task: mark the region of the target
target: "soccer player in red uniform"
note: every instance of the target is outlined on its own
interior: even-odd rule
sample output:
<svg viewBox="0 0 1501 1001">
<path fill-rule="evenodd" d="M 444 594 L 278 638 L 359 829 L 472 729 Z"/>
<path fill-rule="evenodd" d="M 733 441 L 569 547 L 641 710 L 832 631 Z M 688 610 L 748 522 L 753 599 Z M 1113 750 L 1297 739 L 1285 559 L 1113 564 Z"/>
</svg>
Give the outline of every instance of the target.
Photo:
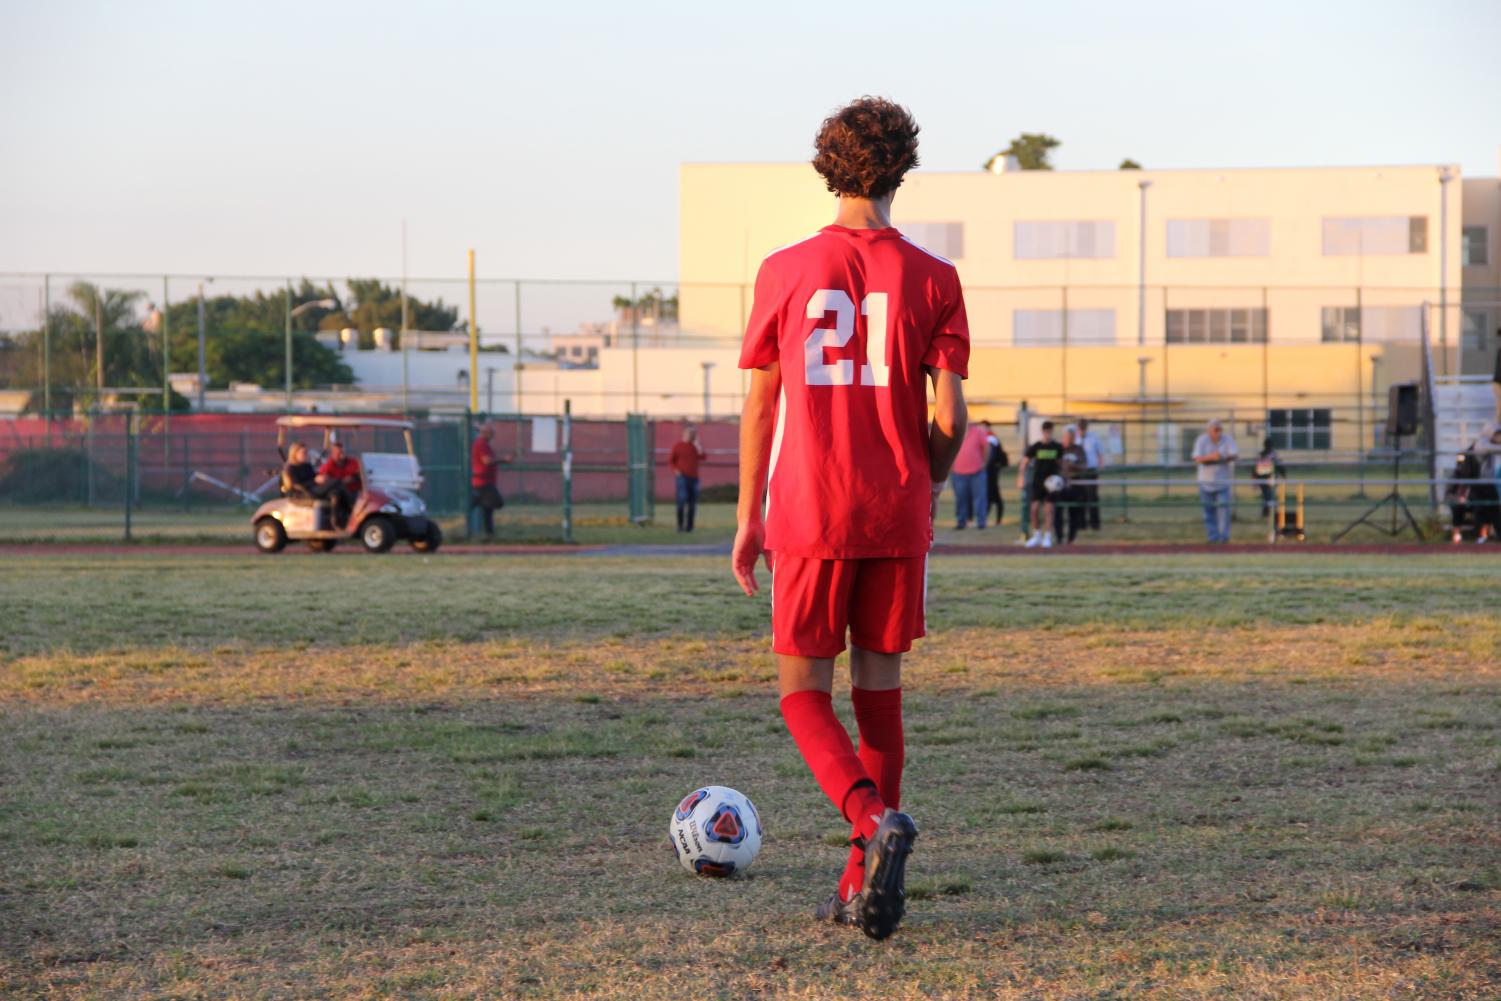
<svg viewBox="0 0 1501 1001">
<path fill-rule="evenodd" d="M 757 592 L 756 561 L 765 551 L 772 574 L 772 622 L 784 720 L 819 786 L 852 825 L 850 856 L 836 891 L 816 912 L 818 918 L 858 926 L 873 939 L 890 936 L 903 916 L 905 862 L 918 832 L 911 818 L 898 810 L 905 753 L 901 708 L 901 658 L 925 631 L 926 557 L 931 544 L 934 505 L 962 440 L 967 420 L 961 382 L 968 372 L 969 338 L 960 282 L 954 265 L 906 239 L 889 221 L 893 193 L 917 160 L 917 126 L 904 107 L 866 96 L 835 112 L 821 125 L 813 164 L 839 199 L 835 222 L 809 238 L 771 253 L 761 264 L 739 366 L 753 371 L 742 417 L 738 525 L 732 558 L 734 576 L 748 595 Z M 844 650 L 847 630 L 850 642 L 851 696 L 859 731 L 858 754 L 832 708 L 833 659 Z M 930 424 L 927 389 L 931 380 L 936 404 Z"/>
</svg>

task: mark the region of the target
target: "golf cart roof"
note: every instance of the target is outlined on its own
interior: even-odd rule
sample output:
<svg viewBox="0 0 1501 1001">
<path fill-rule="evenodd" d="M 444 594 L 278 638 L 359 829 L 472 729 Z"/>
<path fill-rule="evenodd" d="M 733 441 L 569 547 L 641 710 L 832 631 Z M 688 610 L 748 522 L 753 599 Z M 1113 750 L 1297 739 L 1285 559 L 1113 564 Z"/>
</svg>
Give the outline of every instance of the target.
<svg viewBox="0 0 1501 1001">
<path fill-rule="evenodd" d="M 394 419 L 312 415 L 290 415 L 279 417 L 276 422 L 279 427 L 300 428 L 314 427 L 331 428 L 372 427 L 411 430 L 415 427 L 411 421 Z"/>
</svg>

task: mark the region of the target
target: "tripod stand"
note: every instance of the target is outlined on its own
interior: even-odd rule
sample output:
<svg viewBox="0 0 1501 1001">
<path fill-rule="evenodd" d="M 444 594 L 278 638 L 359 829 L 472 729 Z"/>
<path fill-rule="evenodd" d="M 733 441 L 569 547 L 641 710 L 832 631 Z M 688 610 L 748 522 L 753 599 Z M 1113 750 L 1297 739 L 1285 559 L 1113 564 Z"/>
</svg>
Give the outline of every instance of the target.
<svg viewBox="0 0 1501 1001">
<path fill-rule="evenodd" d="M 1393 472 L 1391 490 L 1332 538 L 1331 542 L 1337 542 L 1357 527 L 1363 524 L 1391 537 L 1400 536 L 1406 527 L 1410 527 L 1419 541 L 1425 540 L 1422 531 L 1405 501 L 1400 494 L 1398 478 L 1402 453 L 1396 442 L 1388 440 L 1392 451 Z M 1390 527 L 1379 523 L 1374 516 L 1388 505 L 1390 509 Z M 1399 524 L 1398 513 L 1406 518 L 1406 526 Z"/>
</svg>

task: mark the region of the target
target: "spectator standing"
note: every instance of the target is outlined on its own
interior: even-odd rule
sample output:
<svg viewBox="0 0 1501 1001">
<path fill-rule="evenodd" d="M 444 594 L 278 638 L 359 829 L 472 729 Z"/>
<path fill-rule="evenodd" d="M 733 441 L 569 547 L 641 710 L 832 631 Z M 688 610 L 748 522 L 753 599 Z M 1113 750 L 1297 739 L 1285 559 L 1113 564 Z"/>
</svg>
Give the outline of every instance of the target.
<svg viewBox="0 0 1501 1001">
<path fill-rule="evenodd" d="M 994 523 L 1000 526 L 1004 513 L 1004 500 L 1000 493 L 999 482 L 1000 471 L 1009 466 L 1009 457 L 989 421 L 982 421 L 986 433 L 988 449 L 986 464 L 986 497 L 985 520 L 988 520 L 990 510 L 993 506 L 996 511 Z"/>
<path fill-rule="evenodd" d="M 982 424 L 973 424 L 968 428 L 952 467 L 950 479 L 954 489 L 955 497 L 956 529 L 963 530 L 971 519 L 975 521 L 978 530 L 984 530 L 988 508 L 983 496 L 985 488 L 988 451 L 988 433 Z"/>
<path fill-rule="evenodd" d="M 1204 520 L 1209 543 L 1228 544 L 1230 531 L 1230 506 L 1234 475 L 1234 463 L 1238 457 L 1236 444 L 1232 436 L 1225 432 L 1221 421 L 1217 418 L 1211 420 L 1196 440 L 1192 452 L 1192 458 L 1198 467 L 1197 480 Z"/>
<path fill-rule="evenodd" d="M 494 451 L 493 442 L 496 426 L 492 420 L 482 422 L 471 448 L 471 491 L 470 522 L 471 532 L 474 527 L 474 512 L 477 507 L 480 512 L 480 521 L 485 539 L 494 539 L 494 512 L 504 506 L 504 501 L 498 487 L 498 471 L 501 464 L 512 460 L 512 456 L 499 457 Z"/>
<path fill-rule="evenodd" d="M 1045 421 L 1040 426 L 1041 438 L 1028 446 L 1018 469 L 1017 488 L 1028 492 L 1030 510 L 1023 517 L 1031 523 L 1031 534 L 1023 545 L 1029 548 L 1040 546 L 1044 548 L 1052 548 L 1056 495 L 1048 489 L 1048 481 L 1060 473 L 1062 452 L 1060 444 L 1052 439 L 1053 425 L 1052 421 Z"/>
<path fill-rule="evenodd" d="M 1266 437 L 1253 470 L 1253 478 L 1259 482 L 1262 500 L 1261 517 L 1265 519 L 1274 515 L 1276 510 L 1276 485 L 1285 479 L 1286 469 L 1274 447 L 1272 438 Z"/>
<path fill-rule="evenodd" d="M 700 465 L 706 454 L 702 445 L 699 441 L 696 427 L 690 424 L 684 427 L 681 440 L 674 444 L 669 456 L 669 464 L 675 472 L 677 532 L 692 532 L 700 490 Z"/>
<path fill-rule="evenodd" d="M 1085 452 L 1079 440 L 1078 428 L 1074 425 L 1067 425 L 1063 433 L 1059 475 L 1063 477 L 1065 484 L 1055 505 L 1054 524 L 1055 536 L 1059 544 L 1072 544 L 1085 523 L 1085 500 L 1080 481 L 1087 469 Z"/>
<path fill-rule="evenodd" d="M 1099 504 L 1098 483 L 1100 471 L 1105 463 L 1104 449 L 1097 435 L 1090 430 L 1089 420 L 1081 418 L 1078 422 L 1079 444 L 1085 454 L 1085 470 L 1077 484 L 1089 530 L 1098 532 L 1101 527 Z"/>
</svg>

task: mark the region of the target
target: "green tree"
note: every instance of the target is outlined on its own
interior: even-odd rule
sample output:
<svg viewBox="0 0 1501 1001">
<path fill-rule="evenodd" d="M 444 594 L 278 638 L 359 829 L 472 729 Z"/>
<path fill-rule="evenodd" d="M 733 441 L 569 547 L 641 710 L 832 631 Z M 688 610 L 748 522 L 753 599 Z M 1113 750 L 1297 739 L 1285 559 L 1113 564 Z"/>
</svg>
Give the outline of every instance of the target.
<svg viewBox="0 0 1501 1001">
<path fill-rule="evenodd" d="M 629 311 L 634 307 L 638 309 L 641 317 L 654 317 L 665 323 L 676 322 L 678 317 L 679 295 L 675 291 L 669 298 L 660 287 L 654 287 L 633 300 L 628 296 L 616 295 L 612 301 L 612 305 L 616 310 Z"/>
<path fill-rule="evenodd" d="M 140 292 L 102 288 L 87 282 L 75 282 L 66 290 L 64 302 L 52 305 L 47 316 L 49 360 L 43 361 L 43 334 L 39 328 L 10 336 L 0 371 L 0 386 L 33 390 L 25 409 L 39 413 L 48 398 L 42 387 L 45 378 L 51 385 L 50 401 L 54 412 L 95 405 L 98 399 L 96 302 L 103 325 L 104 386 L 108 389 L 158 389 L 162 384 L 161 338 L 144 330 L 136 305 L 143 296 Z M 123 394 L 134 398 L 142 409 L 161 410 L 161 392 Z"/>
<path fill-rule="evenodd" d="M 373 343 L 373 330 L 383 327 L 398 332 L 402 329 L 401 291 L 374 279 L 350 279 L 347 284 L 350 294 L 342 309 L 321 316 L 319 327 L 335 330 L 353 327 L 360 331 L 362 344 L 368 346 Z M 451 331 L 458 327 L 458 308 L 448 306 L 440 299 L 434 302 L 427 302 L 409 295 L 407 301 L 408 323 L 410 329 L 421 331 Z M 399 347 L 399 332 L 394 340 Z"/>
<path fill-rule="evenodd" d="M 1133 159 L 1129 158 L 1124 158 L 1117 169 L 1122 170 L 1137 170 L 1142 169 L 1141 164 Z"/>
<path fill-rule="evenodd" d="M 285 385 L 285 333 L 287 300 L 285 291 L 257 291 L 250 295 L 205 297 L 205 356 L 209 387 L 223 388 L 232 382 L 249 382 L 271 387 Z M 318 324 L 337 311 L 314 308 L 293 319 L 293 384 L 297 389 L 353 381 L 352 372 L 335 351 L 315 340 Z M 168 310 L 172 371 L 184 372 L 198 371 L 197 297 L 173 303 Z M 339 299 L 331 286 L 319 287 L 304 279 L 292 293 L 292 305 L 328 298 Z"/>
<path fill-rule="evenodd" d="M 1041 133 L 1022 133 L 1011 141 L 1009 145 L 985 162 L 984 169 L 992 170 L 996 161 L 1007 156 L 1015 156 L 1023 170 L 1053 170 L 1050 158 L 1051 151 L 1061 145 L 1061 141 L 1049 135 Z"/>
</svg>

